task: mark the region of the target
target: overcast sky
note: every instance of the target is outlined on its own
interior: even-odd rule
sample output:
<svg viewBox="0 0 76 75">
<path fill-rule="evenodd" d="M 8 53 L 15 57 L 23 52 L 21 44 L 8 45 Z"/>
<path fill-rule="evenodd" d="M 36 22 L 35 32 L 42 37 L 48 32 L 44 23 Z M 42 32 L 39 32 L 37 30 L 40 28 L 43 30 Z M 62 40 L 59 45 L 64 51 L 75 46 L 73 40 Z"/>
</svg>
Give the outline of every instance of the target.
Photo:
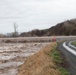
<svg viewBox="0 0 76 75">
<path fill-rule="evenodd" d="M 58 23 L 69 19 L 76 18 L 76 0 L 0 0 L 0 33 L 4 33 L 13 32 L 13 25 L 15 22 L 18 26 L 18 31 L 21 32 L 29 31 L 33 29 L 43 29 L 48 28 L 52 26 L 57 24 Z"/>
</svg>

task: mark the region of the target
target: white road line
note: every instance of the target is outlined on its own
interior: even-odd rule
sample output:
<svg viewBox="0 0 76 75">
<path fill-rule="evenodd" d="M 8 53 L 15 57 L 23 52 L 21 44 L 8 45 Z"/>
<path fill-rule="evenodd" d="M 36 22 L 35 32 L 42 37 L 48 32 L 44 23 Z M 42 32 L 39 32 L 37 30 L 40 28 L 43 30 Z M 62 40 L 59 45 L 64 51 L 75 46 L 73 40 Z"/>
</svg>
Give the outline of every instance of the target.
<svg viewBox="0 0 76 75">
<path fill-rule="evenodd" d="M 64 48 L 73 54 L 76 55 L 76 51 L 75 51 L 67 46 L 66 47 L 66 42 L 64 42 L 63 45 Z"/>
</svg>

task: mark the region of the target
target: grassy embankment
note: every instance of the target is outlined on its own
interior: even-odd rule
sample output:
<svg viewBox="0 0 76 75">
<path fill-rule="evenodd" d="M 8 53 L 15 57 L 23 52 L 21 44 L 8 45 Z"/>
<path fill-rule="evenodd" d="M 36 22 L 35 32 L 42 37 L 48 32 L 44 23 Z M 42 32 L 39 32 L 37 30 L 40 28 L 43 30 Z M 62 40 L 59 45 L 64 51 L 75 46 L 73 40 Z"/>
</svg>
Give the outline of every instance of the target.
<svg viewBox="0 0 76 75">
<path fill-rule="evenodd" d="M 76 46 L 76 41 L 74 42 L 70 43 L 75 46 Z"/>
<path fill-rule="evenodd" d="M 60 64 L 64 62 L 63 61 L 61 57 L 60 58 L 60 53 L 56 50 L 57 44 L 58 43 L 53 43 L 49 45 L 41 50 L 37 53 L 27 58 L 27 59 L 23 65 L 21 66 L 20 66 L 18 75 L 69 75 L 69 73 L 63 68 L 62 68 Z"/>
</svg>

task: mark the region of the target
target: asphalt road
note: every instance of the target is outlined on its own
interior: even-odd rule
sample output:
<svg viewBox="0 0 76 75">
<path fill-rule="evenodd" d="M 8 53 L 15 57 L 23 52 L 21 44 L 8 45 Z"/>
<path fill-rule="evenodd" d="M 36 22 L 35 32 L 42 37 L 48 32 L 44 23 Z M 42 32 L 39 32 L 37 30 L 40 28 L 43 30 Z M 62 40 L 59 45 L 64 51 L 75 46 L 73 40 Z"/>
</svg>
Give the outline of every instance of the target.
<svg viewBox="0 0 76 75">
<path fill-rule="evenodd" d="M 68 66 L 68 70 L 70 73 L 70 75 L 76 75 L 76 50 L 75 52 L 76 49 L 69 46 L 69 42 L 65 42 L 59 45 L 59 49 L 65 58 L 65 59 L 67 62 Z"/>
</svg>

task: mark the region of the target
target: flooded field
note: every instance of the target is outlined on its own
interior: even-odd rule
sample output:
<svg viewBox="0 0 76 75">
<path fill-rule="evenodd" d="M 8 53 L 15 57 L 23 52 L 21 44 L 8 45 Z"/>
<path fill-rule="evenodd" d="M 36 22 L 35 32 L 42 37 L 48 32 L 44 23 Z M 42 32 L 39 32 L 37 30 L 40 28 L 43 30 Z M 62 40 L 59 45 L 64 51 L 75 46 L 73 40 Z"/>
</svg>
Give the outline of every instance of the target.
<svg viewBox="0 0 76 75">
<path fill-rule="evenodd" d="M 30 56 L 34 54 L 44 47 L 48 44 L 50 43 L 0 43 L 0 75 L 16 75 L 18 72 L 18 67 L 23 64 L 25 60 L 26 60 L 28 56 Z"/>
</svg>

